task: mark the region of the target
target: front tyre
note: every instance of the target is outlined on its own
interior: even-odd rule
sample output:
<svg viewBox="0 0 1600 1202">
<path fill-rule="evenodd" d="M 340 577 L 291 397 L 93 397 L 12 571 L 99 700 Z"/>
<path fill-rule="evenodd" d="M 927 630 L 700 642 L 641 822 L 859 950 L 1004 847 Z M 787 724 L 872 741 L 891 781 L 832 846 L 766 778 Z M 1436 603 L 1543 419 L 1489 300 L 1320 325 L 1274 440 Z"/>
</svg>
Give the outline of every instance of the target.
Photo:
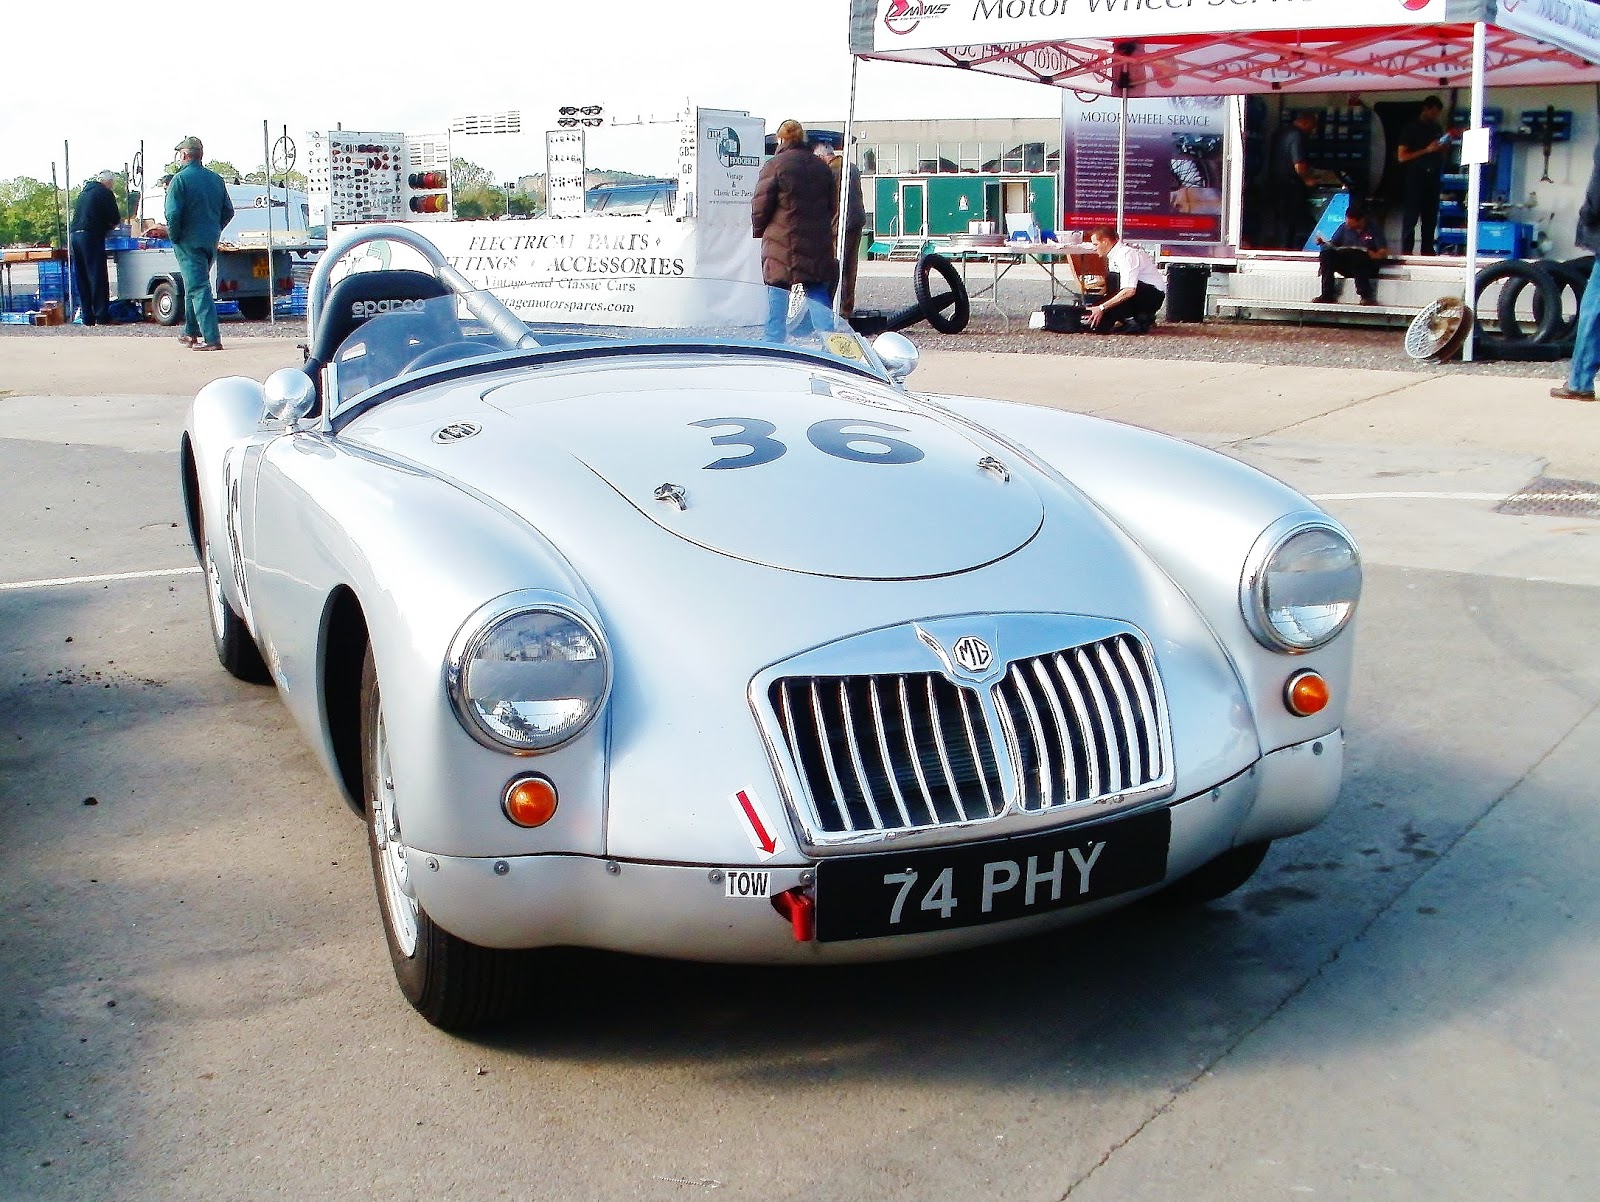
<svg viewBox="0 0 1600 1202">
<path fill-rule="evenodd" d="M 369 850 L 387 946 L 399 988 L 407 1000 L 429 1023 L 446 1030 L 468 1029 L 505 1018 L 523 998 L 528 953 L 484 948 L 467 942 L 436 926 L 416 899 L 409 881 L 380 690 L 370 646 L 364 659 L 360 698 L 363 798 L 367 818 Z"/>
<path fill-rule="evenodd" d="M 221 575 L 202 515 L 200 522 L 200 552 L 207 595 L 208 615 L 218 660 L 229 674 L 247 683 L 264 684 L 272 683 L 272 676 L 246 623 L 234 610 L 223 591 Z"/>
</svg>

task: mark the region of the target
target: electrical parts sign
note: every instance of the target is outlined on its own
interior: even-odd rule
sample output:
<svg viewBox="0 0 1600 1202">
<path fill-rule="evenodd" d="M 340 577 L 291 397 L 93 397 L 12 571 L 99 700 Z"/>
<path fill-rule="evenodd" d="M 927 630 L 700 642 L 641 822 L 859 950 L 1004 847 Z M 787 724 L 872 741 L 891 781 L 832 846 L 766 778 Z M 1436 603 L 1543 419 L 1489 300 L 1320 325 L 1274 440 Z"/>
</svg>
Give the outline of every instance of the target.
<svg viewBox="0 0 1600 1202">
<path fill-rule="evenodd" d="M 1458 16 L 1458 9 L 1483 9 L 1483 4 L 1464 5 L 1460 0 L 852 0 L 852 50 L 862 52 L 941 47 L 971 48 L 975 53 L 987 45 L 1039 41 L 1077 41 L 1110 38 L 1135 38 L 1176 34 L 1400 26 L 1450 19 L 1474 19 Z M 864 20 L 872 10 L 870 40 L 863 46 Z"/>
</svg>

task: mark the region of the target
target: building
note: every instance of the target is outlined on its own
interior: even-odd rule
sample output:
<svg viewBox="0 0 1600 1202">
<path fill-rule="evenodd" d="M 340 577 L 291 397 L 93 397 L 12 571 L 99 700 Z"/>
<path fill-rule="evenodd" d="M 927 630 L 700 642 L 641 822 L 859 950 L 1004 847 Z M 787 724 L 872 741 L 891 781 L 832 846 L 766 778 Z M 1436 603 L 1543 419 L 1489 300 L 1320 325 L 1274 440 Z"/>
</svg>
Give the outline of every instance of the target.
<svg viewBox="0 0 1600 1202">
<path fill-rule="evenodd" d="M 929 119 L 855 122 L 852 126 L 871 231 L 879 243 L 902 237 L 930 237 L 969 233 L 973 222 L 993 222 L 993 232 L 1005 233 L 1005 214 L 1030 213 L 1043 230 L 1056 226 L 1061 138 L 1060 118 Z M 842 133 L 843 122 L 822 120 L 807 124 L 808 131 Z"/>
</svg>

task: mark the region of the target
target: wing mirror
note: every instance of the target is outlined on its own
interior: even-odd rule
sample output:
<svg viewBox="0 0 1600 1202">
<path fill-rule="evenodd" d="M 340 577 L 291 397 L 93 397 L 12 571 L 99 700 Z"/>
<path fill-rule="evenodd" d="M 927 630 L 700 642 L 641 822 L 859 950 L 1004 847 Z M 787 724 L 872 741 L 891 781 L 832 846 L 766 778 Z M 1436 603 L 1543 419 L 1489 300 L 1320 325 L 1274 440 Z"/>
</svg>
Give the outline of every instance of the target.
<svg viewBox="0 0 1600 1202">
<path fill-rule="evenodd" d="M 284 422 L 291 431 L 314 407 L 316 400 L 315 386 L 304 371 L 292 367 L 275 370 L 267 379 L 264 386 L 264 414 L 268 420 Z"/>
<path fill-rule="evenodd" d="M 879 335 L 872 343 L 873 349 L 896 384 L 903 384 L 919 363 L 919 351 L 912 341 L 898 332 L 888 331 Z"/>
</svg>

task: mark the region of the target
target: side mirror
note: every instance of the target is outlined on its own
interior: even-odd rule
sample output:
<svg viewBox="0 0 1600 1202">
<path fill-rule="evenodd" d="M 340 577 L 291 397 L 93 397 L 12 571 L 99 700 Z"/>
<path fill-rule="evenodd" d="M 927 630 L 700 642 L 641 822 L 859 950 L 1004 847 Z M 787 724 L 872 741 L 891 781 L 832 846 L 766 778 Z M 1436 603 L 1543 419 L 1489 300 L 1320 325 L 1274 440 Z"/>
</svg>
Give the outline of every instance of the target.
<svg viewBox="0 0 1600 1202">
<path fill-rule="evenodd" d="M 898 332 L 889 331 L 879 335 L 873 342 L 873 348 L 896 384 L 903 384 L 919 363 L 919 351 L 912 341 Z"/>
<path fill-rule="evenodd" d="M 313 383 L 303 370 L 291 368 L 275 370 L 267 379 L 264 386 L 264 415 L 269 420 L 285 423 L 292 431 L 315 405 L 316 395 Z"/>
</svg>

